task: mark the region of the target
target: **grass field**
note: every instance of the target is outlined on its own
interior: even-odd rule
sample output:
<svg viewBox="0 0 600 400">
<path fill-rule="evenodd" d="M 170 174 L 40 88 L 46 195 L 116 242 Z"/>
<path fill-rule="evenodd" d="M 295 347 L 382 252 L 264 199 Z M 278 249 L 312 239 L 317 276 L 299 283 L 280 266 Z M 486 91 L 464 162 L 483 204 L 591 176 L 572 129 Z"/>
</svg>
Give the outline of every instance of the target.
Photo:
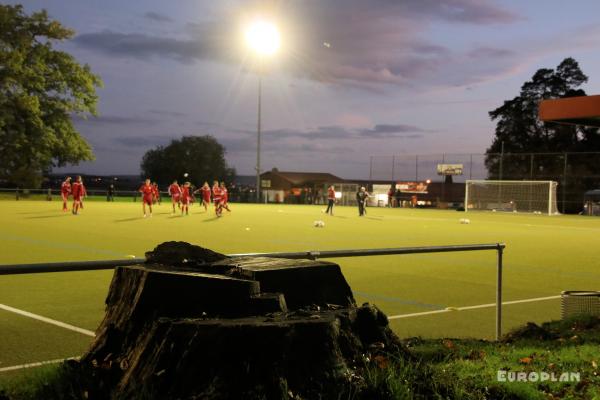
<svg viewBox="0 0 600 400">
<path fill-rule="evenodd" d="M 600 284 L 600 261 L 598 254 L 600 219 L 580 216 L 554 216 L 489 213 L 469 213 L 470 225 L 458 224 L 464 214 L 453 211 L 369 208 L 367 217 L 359 218 L 354 208 L 337 207 L 335 216 L 329 217 L 321 213 L 322 206 L 252 205 L 232 204 L 233 212 L 219 219 L 194 207 L 189 217 L 171 216 L 169 204 L 157 206 L 153 218 L 142 219 L 140 203 L 89 202 L 79 216 L 60 212 L 59 201 L 6 201 L 0 202 L 0 264 L 123 258 L 127 255 L 141 256 L 163 241 L 183 240 L 225 253 L 348 249 L 505 242 L 504 300 L 509 301 L 557 296 L 561 290 L 594 290 Z M 486 304 L 495 302 L 495 251 L 338 259 L 358 301 L 375 303 L 390 317 L 442 309 Z M 103 317 L 104 301 L 112 275 L 110 271 L 0 276 L 0 304 L 93 331 Z M 81 355 L 91 340 L 89 336 L 0 308 L 0 370 L 16 365 Z M 400 336 L 493 338 L 494 329 L 494 307 L 391 319 L 391 325 Z M 552 299 L 505 305 L 503 319 L 505 331 L 528 321 L 540 322 L 560 317 L 560 300 Z M 315 219 L 323 219 L 327 225 L 322 229 L 312 227 Z M 1 372 L 0 378 L 13 375 L 17 372 Z"/>
</svg>

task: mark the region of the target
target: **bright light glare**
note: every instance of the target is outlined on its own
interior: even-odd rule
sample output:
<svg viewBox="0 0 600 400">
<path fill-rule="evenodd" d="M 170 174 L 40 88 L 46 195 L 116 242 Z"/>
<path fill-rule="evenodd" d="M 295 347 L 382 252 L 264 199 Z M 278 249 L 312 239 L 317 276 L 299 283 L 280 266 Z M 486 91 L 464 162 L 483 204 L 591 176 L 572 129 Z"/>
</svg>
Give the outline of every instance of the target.
<svg viewBox="0 0 600 400">
<path fill-rule="evenodd" d="M 274 24 L 262 20 L 258 20 L 252 23 L 251 23 L 245 33 L 245 38 L 249 47 L 259 54 L 264 55 L 271 55 L 275 53 L 280 46 L 280 37 L 278 29 Z"/>
</svg>

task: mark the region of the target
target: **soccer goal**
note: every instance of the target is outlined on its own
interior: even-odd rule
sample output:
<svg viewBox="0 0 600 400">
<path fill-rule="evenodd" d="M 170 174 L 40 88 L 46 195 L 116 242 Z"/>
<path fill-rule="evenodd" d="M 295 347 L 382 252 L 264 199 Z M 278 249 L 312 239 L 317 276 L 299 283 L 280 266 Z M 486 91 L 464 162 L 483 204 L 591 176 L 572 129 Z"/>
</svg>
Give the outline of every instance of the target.
<svg viewBox="0 0 600 400">
<path fill-rule="evenodd" d="M 553 215 L 558 213 L 556 195 L 557 183 L 553 181 L 509 181 L 487 180 L 467 180 L 465 187 L 465 211 L 476 210 L 515 212 L 526 212 Z"/>
</svg>

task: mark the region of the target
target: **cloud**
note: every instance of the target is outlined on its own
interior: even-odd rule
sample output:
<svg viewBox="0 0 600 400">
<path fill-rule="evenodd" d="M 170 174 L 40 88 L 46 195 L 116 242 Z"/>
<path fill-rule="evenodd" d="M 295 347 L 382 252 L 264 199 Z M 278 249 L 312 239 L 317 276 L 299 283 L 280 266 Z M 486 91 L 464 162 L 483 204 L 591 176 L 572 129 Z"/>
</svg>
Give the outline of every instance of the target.
<svg viewBox="0 0 600 400">
<path fill-rule="evenodd" d="M 304 142 L 298 143 L 290 141 L 290 137 L 282 136 L 276 136 L 262 143 L 261 150 L 264 152 L 279 155 L 285 154 L 290 155 L 299 151 L 309 153 L 347 154 L 357 151 L 357 147 L 332 145 L 330 143 L 326 143 Z M 256 151 L 256 139 L 247 137 L 243 138 L 237 137 L 230 137 L 226 138 L 219 138 L 219 142 L 225 146 L 227 153 L 250 153 L 254 154 Z M 290 153 L 290 149 L 294 149 L 294 153 Z"/>
<path fill-rule="evenodd" d="M 281 69 L 298 76 L 325 83 L 374 90 L 392 86 L 411 88 L 427 85 L 453 86 L 474 83 L 514 68 L 515 60 L 508 56 L 499 66 L 495 61 L 508 51 L 481 47 L 461 55 L 444 46 L 424 38 L 428 27 L 439 21 L 455 24 L 488 25 L 512 23 L 521 19 L 518 15 L 487 0 L 345 0 L 311 1 L 289 0 L 272 12 L 279 21 L 286 44 L 275 61 Z M 167 58 L 188 64 L 200 60 L 240 63 L 243 58 L 236 23 L 244 18 L 244 10 L 251 10 L 256 4 L 252 1 L 215 8 L 211 17 L 200 22 L 188 23 L 177 36 L 161 36 L 144 33 L 129 33 L 106 31 L 80 34 L 74 40 L 77 45 L 111 56 L 120 57 L 132 57 L 146 60 L 155 57 Z M 473 74 L 464 66 L 465 60 L 477 57 L 479 73 Z"/>
<path fill-rule="evenodd" d="M 149 11 L 144 14 L 144 18 L 158 22 L 171 22 L 174 20 L 173 19 L 163 14 Z"/>
<path fill-rule="evenodd" d="M 102 32 L 82 34 L 75 37 L 74 41 L 77 45 L 103 53 L 110 56 L 131 57 L 142 59 L 148 59 L 155 56 L 170 58 L 188 64 L 197 59 L 211 58 L 215 53 L 214 49 L 207 42 L 188 39 L 187 40 L 165 37 L 161 37 L 138 33 L 121 33 L 108 30 Z"/>
<path fill-rule="evenodd" d="M 373 138 L 402 138 L 413 139 L 423 137 L 423 133 L 432 132 L 412 125 L 398 124 L 400 125 L 392 125 L 383 124 L 379 125 L 375 125 L 374 128 L 361 130 L 359 134 L 366 137 Z"/>
<path fill-rule="evenodd" d="M 321 126 L 314 129 L 305 130 L 287 129 L 278 129 L 262 131 L 262 135 L 267 138 L 266 141 L 282 141 L 292 139 L 297 139 L 304 144 L 311 142 L 317 141 L 321 142 L 326 141 L 353 140 L 357 141 L 369 139 L 377 140 L 382 139 L 415 139 L 424 137 L 426 133 L 430 133 L 435 131 L 421 128 L 412 125 L 400 124 L 378 124 L 370 128 L 348 128 L 341 126 Z M 256 135 L 256 131 L 250 130 L 237 130 L 236 133 L 244 133 L 248 135 Z M 253 139 L 244 139 L 246 143 L 255 146 Z M 239 146 L 241 142 L 235 142 L 235 146 Z"/>
<path fill-rule="evenodd" d="M 363 129 L 346 128 L 341 126 L 322 126 L 312 130 L 303 131 L 301 130 L 274 130 L 266 131 L 265 134 L 279 138 L 292 137 L 301 138 L 307 140 L 326 140 L 349 139 L 362 139 L 366 138 L 373 139 L 404 138 L 418 138 L 423 136 L 423 133 L 432 132 L 415 126 L 401 124 L 397 125 L 383 124 L 378 124 L 371 128 Z"/>
<path fill-rule="evenodd" d="M 126 136 L 128 137 L 123 136 L 123 137 L 114 138 L 112 141 L 116 144 L 121 146 L 132 147 L 154 147 L 168 144 L 174 138 L 165 136 Z"/>
<path fill-rule="evenodd" d="M 97 117 L 90 117 L 84 118 L 76 114 L 71 117 L 77 125 L 93 126 L 122 125 L 151 125 L 156 123 L 160 121 L 155 119 L 143 118 L 128 116 L 108 115 L 101 115 Z"/>
<path fill-rule="evenodd" d="M 323 126 L 312 130 L 279 129 L 273 130 L 267 130 L 263 133 L 270 138 L 282 139 L 285 138 L 300 138 L 306 140 L 340 139 L 351 137 L 354 133 L 341 126 Z"/>
<path fill-rule="evenodd" d="M 398 7 L 414 15 L 433 16 L 445 21 L 475 24 L 504 24 L 514 22 L 521 19 L 517 14 L 497 6 L 488 1 L 484 0 L 412 0 L 397 2 L 391 0 L 383 2 L 399 3 Z"/>
<path fill-rule="evenodd" d="M 224 138 L 219 138 L 218 140 L 225 148 L 227 153 L 239 153 L 252 151 L 256 152 L 256 139 L 252 139 L 248 137 L 226 137 Z"/>
<path fill-rule="evenodd" d="M 180 112 L 175 111 L 161 110 L 152 109 L 148 110 L 148 113 L 157 115 L 161 116 L 174 117 L 186 117 L 189 115 L 188 114 Z"/>
<path fill-rule="evenodd" d="M 500 48 L 488 47 L 478 47 L 466 53 L 468 57 L 477 59 L 486 58 L 503 58 L 513 56 L 516 54 L 513 50 Z"/>
</svg>

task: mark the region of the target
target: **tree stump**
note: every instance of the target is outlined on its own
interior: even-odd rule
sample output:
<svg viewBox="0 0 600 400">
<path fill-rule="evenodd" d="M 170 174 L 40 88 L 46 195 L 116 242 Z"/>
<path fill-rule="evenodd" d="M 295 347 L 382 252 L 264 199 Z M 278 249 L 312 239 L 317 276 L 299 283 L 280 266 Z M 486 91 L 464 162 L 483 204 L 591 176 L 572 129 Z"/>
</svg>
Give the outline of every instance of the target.
<svg viewBox="0 0 600 400">
<path fill-rule="evenodd" d="M 337 264 L 331 262 L 250 257 L 230 258 L 203 248 L 180 242 L 166 242 L 147 254 L 147 262 L 141 265 L 117 268 L 110 287 L 105 318 L 97 330 L 96 340 L 77 366 L 87 398 L 221 399 L 339 398 L 340 394 L 356 392 L 353 370 L 364 363 L 364 357 L 374 348 L 399 352 L 401 347 L 397 338 L 388 327 L 387 317 L 372 305 L 356 306 L 351 290 Z"/>
</svg>

